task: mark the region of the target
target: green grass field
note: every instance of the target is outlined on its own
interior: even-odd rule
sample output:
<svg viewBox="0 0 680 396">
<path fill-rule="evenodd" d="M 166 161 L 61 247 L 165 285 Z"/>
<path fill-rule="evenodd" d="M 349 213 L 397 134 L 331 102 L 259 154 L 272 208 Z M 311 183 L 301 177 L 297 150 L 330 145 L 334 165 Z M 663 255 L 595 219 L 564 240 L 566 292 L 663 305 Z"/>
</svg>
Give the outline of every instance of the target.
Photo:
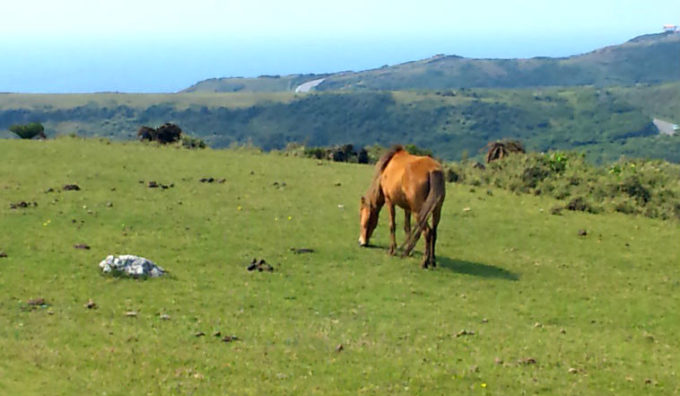
<svg viewBox="0 0 680 396">
<path fill-rule="evenodd" d="M 0 395 L 104 395 L 425 394 L 520 395 L 677 394 L 680 390 L 678 373 L 680 281 L 679 224 L 617 214 L 595 215 L 580 213 L 550 214 L 554 199 L 449 184 L 438 240 L 439 268 L 421 271 L 418 256 L 404 259 L 388 257 L 385 212 L 371 250 L 358 248 L 358 199 L 370 181 L 372 169 L 366 166 L 324 162 L 242 150 L 189 151 L 149 145 L 63 138 L 49 141 L 0 141 L 0 248 L 8 257 L 0 259 Z M 170 278 L 135 280 L 102 276 L 97 264 L 108 255 L 129 253 L 147 257 L 171 272 Z M 273 273 L 245 271 L 251 258 L 264 258 L 276 268 Z M 26 301 L 44 297 L 47 306 L 31 309 Z M 9 209 L 17 201 L 37 202 L 37 207 Z M 165 190 L 146 187 L 151 180 L 174 186 Z M 226 178 L 224 183 L 199 183 L 201 177 Z M 59 191 L 67 183 L 78 183 L 82 191 Z M 227 343 L 212 334 L 237 335 L 238 340 Z M 312 248 L 314 253 L 294 254 L 289 248 Z M 91 245 L 90 251 L 73 248 L 79 242 Z M 99 306 L 95 310 L 84 306 L 90 298 Z"/>
<path fill-rule="evenodd" d="M 198 106 L 204 106 L 212 108 L 225 106 L 231 108 L 242 108 L 249 107 L 262 102 L 288 102 L 294 99 L 295 94 L 290 92 L 243 92 L 233 93 L 198 92 L 194 93 L 169 93 L 147 94 L 111 93 L 76 94 L 26 94 L 0 93 L 0 109 L 18 109 L 25 110 L 56 109 L 64 110 L 82 106 L 103 107 L 110 107 L 127 106 L 134 109 L 145 108 L 155 105 L 171 105 L 174 109 L 181 110 Z"/>
</svg>

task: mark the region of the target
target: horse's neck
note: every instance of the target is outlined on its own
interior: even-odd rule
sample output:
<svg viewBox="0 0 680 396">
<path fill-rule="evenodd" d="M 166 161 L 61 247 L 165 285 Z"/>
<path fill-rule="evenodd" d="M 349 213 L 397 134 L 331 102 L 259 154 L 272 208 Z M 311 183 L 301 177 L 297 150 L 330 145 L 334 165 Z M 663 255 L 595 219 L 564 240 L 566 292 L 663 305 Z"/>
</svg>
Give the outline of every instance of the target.
<svg viewBox="0 0 680 396">
<path fill-rule="evenodd" d="M 372 205 L 371 206 L 375 207 L 379 210 L 381 209 L 385 202 L 385 198 L 381 187 L 379 183 L 377 185 L 373 187 L 371 193 L 369 197 L 369 199 Z"/>
</svg>

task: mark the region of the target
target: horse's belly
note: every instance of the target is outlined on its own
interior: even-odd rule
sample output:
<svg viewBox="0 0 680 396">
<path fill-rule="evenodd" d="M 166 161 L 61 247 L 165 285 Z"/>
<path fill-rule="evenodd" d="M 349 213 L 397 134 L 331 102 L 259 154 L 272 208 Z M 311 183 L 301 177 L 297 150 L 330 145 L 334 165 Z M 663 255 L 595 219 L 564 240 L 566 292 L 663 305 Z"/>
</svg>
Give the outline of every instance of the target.
<svg viewBox="0 0 680 396">
<path fill-rule="evenodd" d="M 407 197 L 403 190 L 397 189 L 386 195 L 386 200 L 392 204 L 404 209 L 410 210 L 411 206 Z"/>
</svg>

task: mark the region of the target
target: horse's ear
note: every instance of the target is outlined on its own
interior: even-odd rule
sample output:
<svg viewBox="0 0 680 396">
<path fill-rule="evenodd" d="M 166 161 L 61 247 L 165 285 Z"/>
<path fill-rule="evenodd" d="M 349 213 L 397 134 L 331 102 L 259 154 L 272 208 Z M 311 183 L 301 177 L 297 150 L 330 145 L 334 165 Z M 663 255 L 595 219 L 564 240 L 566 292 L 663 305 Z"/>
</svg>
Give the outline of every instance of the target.
<svg viewBox="0 0 680 396">
<path fill-rule="evenodd" d="M 366 205 L 366 200 L 365 196 L 361 196 L 361 201 L 360 199 L 361 205 Z"/>
</svg>

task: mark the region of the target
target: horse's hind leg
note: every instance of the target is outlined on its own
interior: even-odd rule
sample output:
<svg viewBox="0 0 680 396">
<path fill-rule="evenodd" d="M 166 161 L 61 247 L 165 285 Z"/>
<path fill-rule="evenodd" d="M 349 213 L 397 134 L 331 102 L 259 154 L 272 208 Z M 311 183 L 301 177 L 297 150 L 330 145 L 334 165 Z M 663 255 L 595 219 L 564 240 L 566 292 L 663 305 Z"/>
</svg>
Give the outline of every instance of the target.
<svg viewBox="0 0 680 396">
<path fill-rule="evenodd" d="M 431 228 L 429 234 L 429 240 L 428 242 L 429 248 L 428 257 L 429 263 L 434 269 L 436 266 L 435 250 L 436 236 L 437 232 L 435 228 Z"/>
<path fill-rule="evenodd" d="M 432 230 L 426 223 L 426 225 L 423 231 L 425 242 L 425 250 L 422 263 L 421 264 L 421 268 L 428 268 L 430 264 L 432 264 L 432 235 Z"/>
<path fill-rule="evenodd" d="M 413 237 L 413 245 L 410 249 L 407 245 L 401 254 L 401 257 L 405 257 L 409 256 L 412 250 L 415 246 L 420 238 L 421 234 L 421 231 L 415 230 L 417 231 Z M 408 245 L 408 241 L 409 243 L 411 237 L 407 236 L 405 244 Z"/>
<path fill-rule="evenodd" d="M 436 267 L 436 261 L 435 248 L 436 244 L 438 223 L 439 223 L 441 214 L 441 206 L 437 206 L 433 212 L 432 219 L 432 225 L 430 241 L 431 246 L 430 249 L 431 258 L 430 261 L 432 267 Z"/>
<path fill-rule="evenodd" d="M 387 203 L 389 218 L 390 244 L 388 255 L 394 255 L 396 248 L 396 234 L 395 211 L 395 205 L 390 202 Z"/>
</svg>

